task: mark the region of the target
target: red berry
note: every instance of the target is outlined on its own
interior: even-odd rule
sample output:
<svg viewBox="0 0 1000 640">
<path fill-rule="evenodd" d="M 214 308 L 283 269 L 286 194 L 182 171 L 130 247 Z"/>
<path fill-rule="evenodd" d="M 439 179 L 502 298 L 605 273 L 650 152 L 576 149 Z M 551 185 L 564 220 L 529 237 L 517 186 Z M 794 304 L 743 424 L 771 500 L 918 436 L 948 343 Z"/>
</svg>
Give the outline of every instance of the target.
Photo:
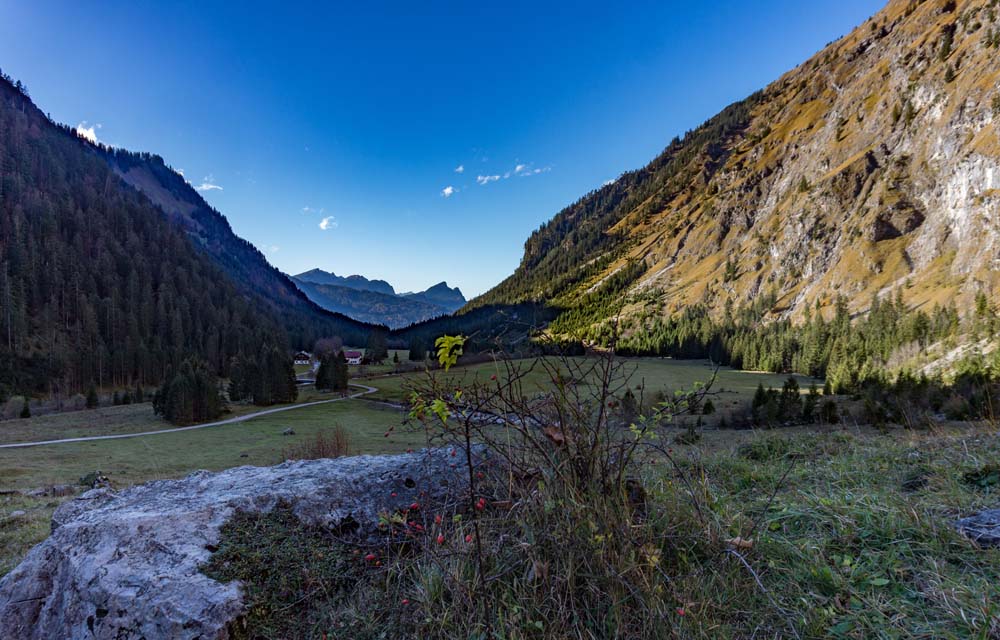
<svg viewBox="0 0 1000 640">
<path fill-rule="evenodd" d="M 410 505 L 410 510 L 419 510 L 420 508 L 420 504 L 416 502 L 415 502 Z"/>
<path fill-rule="evenodd" d="M 445 539 L 446 538 L 442 535 L 444 534 L 439 534 L 436 539 L 437 543 L 437 544 L 441 545 L 444 543 Z"/>
<path fill-rule="evenodd" d="M 497 378 L 498 377 L 494 374 L 495 375 L 491 375 L 491 381 L 495 381 Z"/>
<path fill-rule="evenodd" d="M 404 598 L 401 602 L 403 606 L 409 605 L 410 601 L 408 599 Z"/>
<path fill-rule="evenodd" d="M 442 516 L 440 514 L 436 514 L 434 520 L 435 524 L 441 524 L 442 520 Z"/>
<path fill-rule="evenodd" d="M 471 534 L 467 534 L 465 537 L 465 542 L 467 543 L 471 543 L 473 539 L 473 537 Z"/>
<path fill-rule="evenodd" d="M 686 612 L 685 613 L 685 609 L 681 607 L 676 609 L 677 614 L 681 616 L 684 616 Z"/>
<path fill-rule="evenodd" d="M 482 511 L 485 507 L 486 506 L 486 502 L 484 498 L 480 498 L 475 504 L 475 508 L 478 510 Z"/>
<path fill-rule="evenodd" d="M 397 493 L 396 492 L 392 492 L 391 495 L 391 497 L 397 497 Z"/>
<path fill-rule="evenodd" d="M 454 449 L 453 448 L 450 452 L 450 455 L 454 457 L 455 456 L 457 455 L 457 451 Z"/>
<path fill-rule="evenodd" d="M 370 553 L 365 556 L 365 560 L 368 561 L 373 561 L 377 559 L 377 557 L 374 553 Z"/>
</svg>

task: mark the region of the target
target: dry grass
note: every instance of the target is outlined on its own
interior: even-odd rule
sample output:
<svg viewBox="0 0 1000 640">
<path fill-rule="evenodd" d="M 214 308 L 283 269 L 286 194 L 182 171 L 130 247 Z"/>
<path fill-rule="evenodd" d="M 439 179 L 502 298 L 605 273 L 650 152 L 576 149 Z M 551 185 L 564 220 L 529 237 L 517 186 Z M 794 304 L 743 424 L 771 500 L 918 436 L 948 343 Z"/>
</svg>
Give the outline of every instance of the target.
<svg viewBox="0 0 1000 640">
<path fill-rule="evenodd" d="M 282 460 L 305 460 L 327 458 L 335 458 L 353 454 L 348 432 L 339 424 L 330 429 L 317 431 L 312 438 L 286 447 L 282 451 Z"/>
</svg>

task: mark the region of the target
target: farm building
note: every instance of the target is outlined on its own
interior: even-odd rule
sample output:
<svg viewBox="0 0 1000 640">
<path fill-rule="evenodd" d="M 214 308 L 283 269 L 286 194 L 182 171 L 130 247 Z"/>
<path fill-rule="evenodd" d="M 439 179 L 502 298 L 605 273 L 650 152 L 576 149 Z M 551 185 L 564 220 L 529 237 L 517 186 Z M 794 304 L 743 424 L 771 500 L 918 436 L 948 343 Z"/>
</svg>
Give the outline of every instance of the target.
<svg viewBox="0 0 1000 640">
<path fill-rule="evenodd" d="M 363 355 L 362 351 L 344 351 L 344 356 L 346 360 L 348 365 L 359 365 L 362 363 Z"/>
<path fill-rule="evenodd" d="M 294 365 L 306 365 L 311 364 L 312 360 L 312 355 L 308 352 L 302 351 L 298 351 L 294 356 Z"/>
</svg>

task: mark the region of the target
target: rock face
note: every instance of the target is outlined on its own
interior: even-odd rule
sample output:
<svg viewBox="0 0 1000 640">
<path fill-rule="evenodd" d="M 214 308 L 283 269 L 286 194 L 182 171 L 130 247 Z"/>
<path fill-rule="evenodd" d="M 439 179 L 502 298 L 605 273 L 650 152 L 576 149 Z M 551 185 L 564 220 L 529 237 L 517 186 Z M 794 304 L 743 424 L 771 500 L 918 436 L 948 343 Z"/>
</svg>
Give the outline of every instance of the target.
<svg viewBox="0 0 1000 640">
<path fill-rule="evenodd" d="M 982 547 L 995 546 L 1000 546 L 1000 508 L 991 510 L 985 510 L 968 517 L 960 519 L 956 524 L 959 531 Z"/>
<path fill-rule="evenodd" d="M 462 457 L 441 449 L 394 456 L 369 456 L 288 462 L 272 467 L 239 467 L 216 473 L 200 471 L 179 480 L 157 481 L 120 491 L 96 488 L 61 506 L 53 516 L 51 537 L 34 548 L 20 565 L 0 581 L 0 638 L 149 640 L 162 638 L 212 640 L 229 638 L 229 624 L 240 616 L 244 606 L 239 583 L 221 584 L 198 572 L 220 541 L 220 527 L 238 510 L 267 512 L 281 502 L 287 503 L 304 523 L 329 527 L 363 539 L 377 537 L 378 514 L 405 508 L 417 501 L 426 507 L 456 501 L 468 485 Z"/>
</svg>

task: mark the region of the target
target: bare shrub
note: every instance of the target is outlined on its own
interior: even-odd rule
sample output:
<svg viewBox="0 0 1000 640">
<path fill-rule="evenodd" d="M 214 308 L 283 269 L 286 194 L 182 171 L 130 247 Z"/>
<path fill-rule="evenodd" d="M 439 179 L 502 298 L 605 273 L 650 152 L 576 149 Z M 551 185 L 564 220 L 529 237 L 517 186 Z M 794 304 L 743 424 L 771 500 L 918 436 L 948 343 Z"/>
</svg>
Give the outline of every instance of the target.
<svg viewBox="0 0 1000 640">
<path fill-rule="evenodd" d="M 314 437 L 286 447 L 282 451 L 282 460 L 304 460 L 341 457 L 351 454 L 351 447 L 349 435 L 342 426 L 337 425 L 330 429 L 318 431 Z"/>
</svg>

